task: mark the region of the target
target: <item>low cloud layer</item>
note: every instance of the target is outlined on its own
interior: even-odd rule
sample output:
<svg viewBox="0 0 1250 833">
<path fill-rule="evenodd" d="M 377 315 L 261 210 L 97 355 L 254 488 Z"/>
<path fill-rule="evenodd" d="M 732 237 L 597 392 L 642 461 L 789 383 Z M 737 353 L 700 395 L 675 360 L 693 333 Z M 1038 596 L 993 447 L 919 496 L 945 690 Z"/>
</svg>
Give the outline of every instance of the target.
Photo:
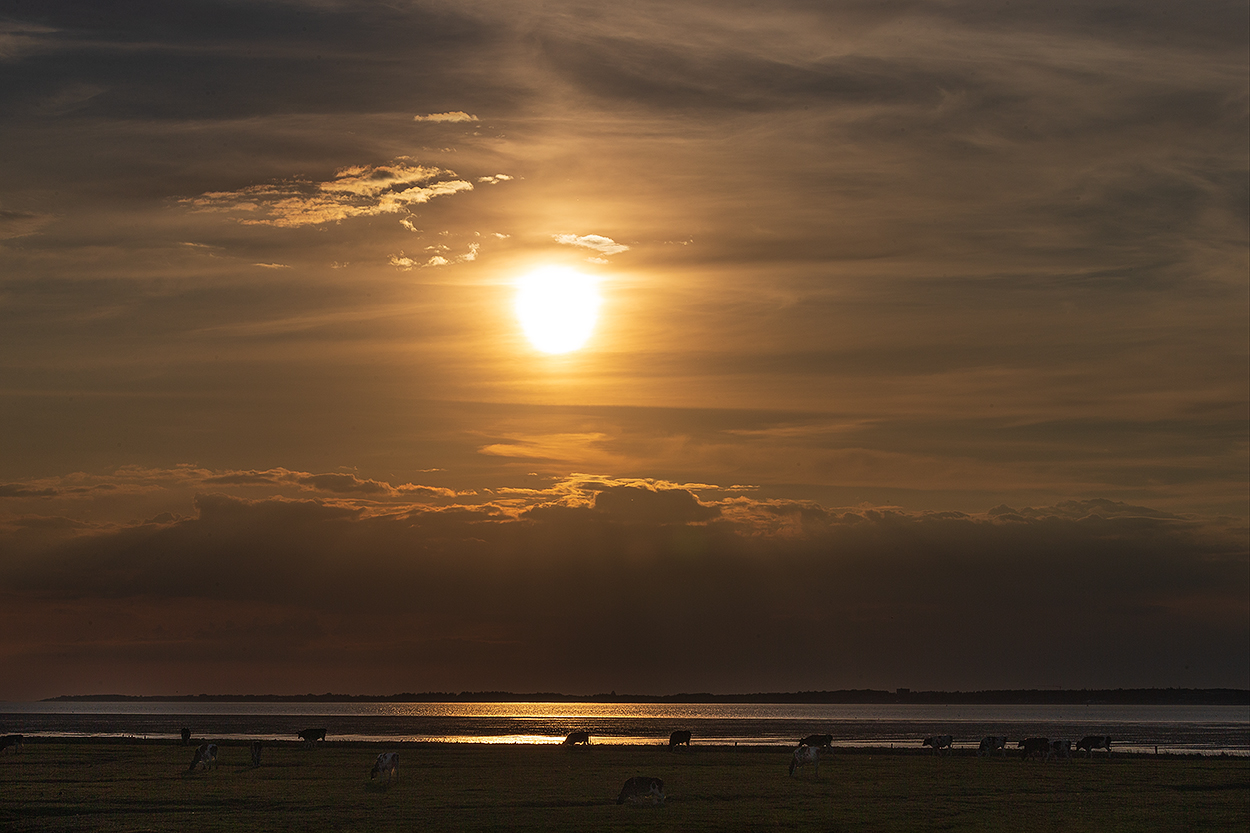
<svg viewBox="0 0 1250 833">
<path fill-rule="evenodd" d="M 58 684 L 8 681 L 2 696 L 25 697 L 111 688 L 145 691 L 174 656 L 184 669 L 180 690 L 257 690 L 277 667 L 289 672 L 285 690 L 376 692 L 495 688 L 668 692 L 696 690 L 748 691 L 856 687 L 1245 686 L 1250 678 L 1245 628 L 1250 561 L 1239 529 L 1110 501 L 1072 501 L 1056 507 L 998 507 L 985 514 L 917 513 L 888 508 L 831 509 L 809 502 L 762 500 L 719 488 L 582 476 L 531 489 L 458 496 L 448 490 L 365 481 L 352 475 L 271 471 L 214 473 L 187 469 L 165 475 L 196 490 L 190 511 L 94 530 L 65 525 L 32 550 L 32 513 L 9 517 L 3 528 L 12 555 L 0 565 L 6 658 Z M 57 625 L 41 636 L 20 625 L 21 617 L 52 608 L 61 611 Z M 9 485 L 11 499 L 52 501 L 48 487 Z M 311 496 L 277 497 L 279 485 Z"/>
</svg>

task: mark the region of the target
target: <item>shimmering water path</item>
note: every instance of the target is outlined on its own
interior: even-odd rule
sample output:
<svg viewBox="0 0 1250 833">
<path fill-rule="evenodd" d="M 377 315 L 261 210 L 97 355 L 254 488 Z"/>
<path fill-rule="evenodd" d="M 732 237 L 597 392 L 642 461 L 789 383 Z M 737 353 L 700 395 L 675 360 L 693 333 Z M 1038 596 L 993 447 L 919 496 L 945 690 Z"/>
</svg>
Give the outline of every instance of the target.
<svg viewBox="0 0 1250 833">
<path fill-rule="evenodd" d="M 1025 736 L 1078 739 L 1085 735 L 1111 735 L 1117 751 L 1250 755 L 1250 706 L 978 705 L 638 704 L 564 703 L 340 703 L 41 702 L 35 703 L 0 703 L 0 733 L 20 733 L 31 736 L 176 738 L 184 725 L 201 738 L 292 740 L 299 729 L 326 726 L 330 740 L 419 741 L 466 743 L 558 743 L 573 729 L 590 731 L 593 743 L 663 744 L 674 729 L 691 729 L 695 744 L 740 745 L 794 745 L 799 737 L 812 733 L 831 734 L 837 746 L 918 747 L 924 736 L 952 734 L 957 748 L 975 747 L 983 735 L 1005 735 L 1013 742 Z"/>
</svg>

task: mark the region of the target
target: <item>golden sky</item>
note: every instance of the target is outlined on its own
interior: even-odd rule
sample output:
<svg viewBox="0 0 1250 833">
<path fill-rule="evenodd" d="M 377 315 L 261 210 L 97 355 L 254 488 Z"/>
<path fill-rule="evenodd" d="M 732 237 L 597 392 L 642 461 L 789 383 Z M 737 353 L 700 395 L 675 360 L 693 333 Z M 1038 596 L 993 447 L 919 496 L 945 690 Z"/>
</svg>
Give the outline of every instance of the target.
<svg viewBox="0 0 1250 833">
<path fill-rule="evenodd" d="M 1244 2 L 729 2 L 190 2 L 133 9 L 56 0 L 0 7 L 0 658 L 30 671 L 0 684 L 0 700 L 88 693 L 512 690 L 637 691 L 1170 686 L 1250 686 L 1250 382 L 1248 44 Z M 514 311 L 520 279 L 548 267 L 575 270 L 599 291 L 598 319 L 583 348 L 553 356 L 533 347 Z"/>
</svg>

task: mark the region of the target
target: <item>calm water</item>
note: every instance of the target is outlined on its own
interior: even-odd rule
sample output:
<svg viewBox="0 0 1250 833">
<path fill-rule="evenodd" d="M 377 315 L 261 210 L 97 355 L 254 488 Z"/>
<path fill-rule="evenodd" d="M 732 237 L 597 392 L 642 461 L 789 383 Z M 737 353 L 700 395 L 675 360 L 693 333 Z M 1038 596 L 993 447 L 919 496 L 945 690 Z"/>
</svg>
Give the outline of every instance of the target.
<svg viewBox="0 0 1250 833">
<path fill-rule="evenodd" d="M 791 705 L 758 704 L 410 703 L 372 703 L 368 704 L 127 702 L 123 703 L 0 703 L 0 732 L 59 737 L 110 736 L 177 738 L 182 725 L 191 728 L 197 737 L 220 739 L 291 739 L 302 728 L 326 726 L 330 740 L 474 742 L 483 743 L 559 743 L 572 729 L 587 729 L 596 743 L 635 744 L 665 743 L 672 729 L 691 729 L 696 744 L 794 745 L 799 737 L 812 733 L 832 733 L 836 745 L 916 747 L 926 735 L 952 734 L 958 747 L 974 747 L 984 735 L 1005 735 L 1013 742 L 1025 736 L 1078 739 L 1087 734 L 1112 735 L 1116 750 L 1250 755 L 1250 706 Z"/>
</svg>

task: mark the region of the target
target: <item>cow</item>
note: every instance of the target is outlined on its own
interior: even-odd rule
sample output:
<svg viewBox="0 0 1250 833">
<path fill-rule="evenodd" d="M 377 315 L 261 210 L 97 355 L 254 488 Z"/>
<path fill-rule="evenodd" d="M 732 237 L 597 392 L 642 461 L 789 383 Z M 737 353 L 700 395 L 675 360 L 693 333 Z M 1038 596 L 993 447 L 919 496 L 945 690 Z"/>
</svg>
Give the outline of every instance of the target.
<svg viewBox="0 0 1250 833">
<path fill-rule="evenodd" d="M 297 736 L 301 738 L 307 746 L 312 746 L 318 741 L 325 741 L 327 732 L 326 728 L 310 728 L 298 732 Z"/>
<path fill-rule="evenodd" d="M 1071 760 L 1072 741 L 1063 739 L 1051 740 L 1050 756 Z"/>
<path fill-rule="evenodd" d="M 0 752 L 12 748 L 14 752 L 20 751 L 24 744 L 24 736 L 20 734 L 8 734 L 0 738 Z"/>
<path fill-rule="evenodd" d="M 182 745 L 187 746 L 190 744 L 191 737 L 192 733 L 190 728 L 185 727 L 181 728 L 181 733 Z"/>
<path fill-rule="evenodd" d="M 832 743 L 832 734 L 811 734 L 799 740 L 798 746 L 824 747 L 829 747 Z"/>
<path fill-rule="evenodd" d="M 590 745 L 590 734 L 586 731 L 574 731 L 569 733 L 563 741 L 563 745 L 573 746 L 577 744 Z"/>
<path fill-rule="evenodd" d="M 371 780 L 380 775 L 384 774 L 389 782 L 396 778 L 397 774 L 399 755 L 397 752 L 385 752 L 378 755 L 370 772 L 370 778 Z"/>
<path fill-rule="evenodd" d="M 626 780 L 618 796 L 616 804 L 620 805 L 627 801 L 634 803 L 649 799 L 654 804 L 661 804 L 665 801 L 664 786 L 663 781 L 659 778 L 644 776 L 635 776 Z"/>
<path fill-rule="evenodd" d="M 1105 749 L 1109 758 L 1111 751 L 1111 736 L 1085 736 L 1075 745 L 1078 751 L 1084 751 L 1087 757 L 1092 757 L 1092 751 L 1095 749 Z"/>
<path fill-rule="evenodd" d="M 812 763 L 814 766 L 815 777 L 819 778 L 819 763 L 822 747 L 818 746 L 805 745 L 801 745 L 794 750 L 789 766 L 789 774 L 793 777 L 795 769 Z"/>
<path fill-rule="evenodd" d="M 1043 761 L 1049 758 L 1052 752 L 1049 739 L 1045 738 L 1026 738 L 1018 742 L 1017 746 L 1022 750 L 1022 759 L 1027 759 L 1036 755 L 1043 757 Z"/>
<path fill-rule="evenodd" d="M 684 744 L 689 749 L 691 738 L 691 732 L 687 730 L 679 730 L 671 733 L 669 740 L 669 751 L 675 750 L 677 746 Z"/>
<path fill-rule="evenodd" d="M 934 754 L 940 754 L 943 750 L 952 751 L 953 736 L 949 735 L 943 735 L 926 738 L 922 742 L 922 746 L 931 746 Z"/>
<path fill-rule="evenodd" d="M 214 768 L 216 761 L 218 752 L 218 748 L 216 744 L 208 743 L 200 745 L 197 749 L 187 771 L 189 772 L 194 771 L 198 768 L 206 770 Z"/>
<path fill-rule="evenodd" d="M 1003 736 L 987 736 L 981 740 L 977 753 L 978 757 L 988 756 L 992 755 L 994 751 L 1000 751 L 1005 758 L 1006 754 L 1006 748 L 1007 738 Z"/>
<path fill-rule="evenodd" d="M 259 767 L 261 762 L 261 756 L 263 744 L 261 740 L 255 740 L 250 743 L 250 750 L 252 765 L 254 767 Z"/>
</svg>

